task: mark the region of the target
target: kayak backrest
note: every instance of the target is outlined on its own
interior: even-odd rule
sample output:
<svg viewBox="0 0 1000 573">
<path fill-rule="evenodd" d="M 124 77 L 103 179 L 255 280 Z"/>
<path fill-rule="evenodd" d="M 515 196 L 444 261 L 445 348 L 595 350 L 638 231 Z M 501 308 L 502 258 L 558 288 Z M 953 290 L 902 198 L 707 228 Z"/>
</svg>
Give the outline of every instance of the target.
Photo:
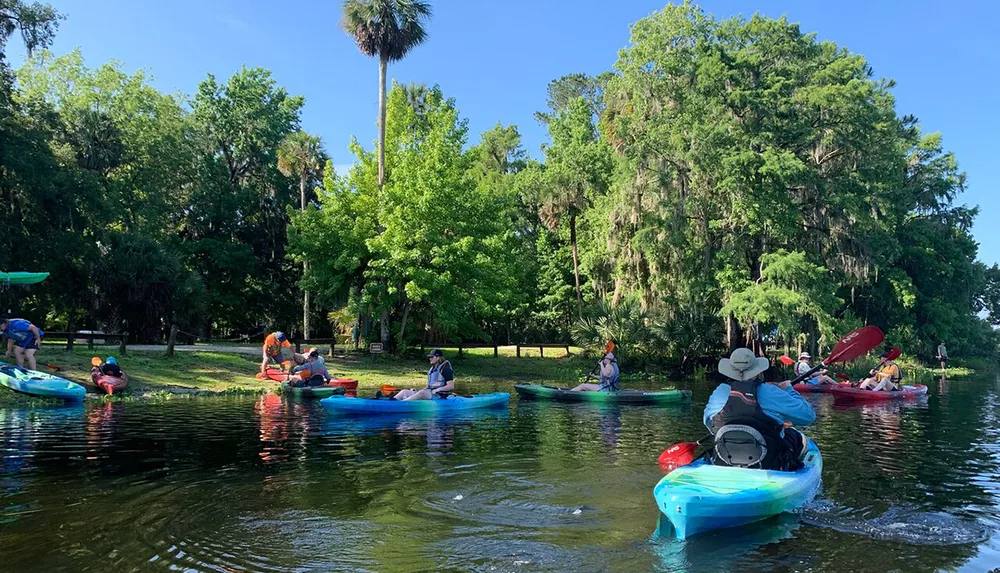
<svg viewBox="0 0 1000 573">
<path fill-rule="evenodd" d="M 715 437 L 715 455 L 718 465 L 725 465 L 734 467 L 753 468 L 761 467 L 767 455 L 768 451 L 765 438 L 760 432 L 751 426 L 739 424 L 728 424 L 719 429 Z"/>
</svg>

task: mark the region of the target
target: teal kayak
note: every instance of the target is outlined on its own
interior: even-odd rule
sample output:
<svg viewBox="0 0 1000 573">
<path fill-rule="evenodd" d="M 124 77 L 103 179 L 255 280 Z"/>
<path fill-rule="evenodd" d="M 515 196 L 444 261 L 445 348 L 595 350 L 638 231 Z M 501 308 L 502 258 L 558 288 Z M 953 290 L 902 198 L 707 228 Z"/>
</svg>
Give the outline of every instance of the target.
<svg viewBox="0 0 1000 573">
<path fill-rule="evenodd" d="M 293 387 L 287 382 L 283 382 L 280 386 L 283 393 L 299 398 L 311 399 L 326 398 L 336 395 L 342 395 L 346 393 L 346 388 L 338 385 L 329 385 L 306 387 Z"/>
<path fill-rule="evenodd" d="M 17 392 L 33 396 L 51 398 L 58 398 L 68 401 L 82 401 L 86 393 L 86 389 L 82 386 L 73 382 L 47 374 L 0 362 L 0 385 L 5 386 Z"/>
<path fill-rule="evenodd" d="M 14 285 L 29 285 L 39 283 L 48 277 L 50 273 L 44 272 L 40 273 L 26 272 L 0 272 L 0 283 L 4 283 Z"/>
<path fill-rule="evenodd" d="M 566 388 L 560 388 L 535 384 L 517 384 L 514 388 L 522 399 L 540 399 L 571 402 L 591 402 L 613 404 L 662 404 L 688 402 L 691 398 L 691 391 L 685 390 L 650 391 L 636 390 L 621 390 L 613 392 L 589 392 L 583 391 L 575 392 Z"/>
<path fill-rule="evenodd" d="M 676 469 L 663 477 L 654 489 L 653 494 L 660 511 L 669 521 L 677 539 L 684 539 L 705 531 L 741 526 L 772 517 L 786 511 L 794 510 L 812 499 L 821 487 L 822 457 L 815 443 L 810 439 L 803 468 L 793 472 L 738 468 L 712 465 L 703 459 Z"/>
<path fill-rule="evenodd" d="M 352 414 L 367 415 L 434 412 L 447 412 L 507 406 L 510 395 L 506 393 L 492 393 L 467 397 L 452 395 L 444 399 L 422 400 L 411 400 L 407 401 L 387 399 L 351 398 L 339 396 L 334 396 L 321 400 L 321 404 L 327 413 L 334 414 Z"/>
</svg>

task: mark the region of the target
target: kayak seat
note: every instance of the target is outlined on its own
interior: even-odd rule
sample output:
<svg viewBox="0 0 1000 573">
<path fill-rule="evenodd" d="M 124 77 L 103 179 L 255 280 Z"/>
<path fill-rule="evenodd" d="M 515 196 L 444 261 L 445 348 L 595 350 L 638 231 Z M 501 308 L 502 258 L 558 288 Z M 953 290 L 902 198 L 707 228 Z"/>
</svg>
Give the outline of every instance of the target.
<svg viewBox="0 0 1000 573">
<path fill-rule="evenodd" d="M 750 426 L 741 424 L 728 424 L 719 429 L 715 437 L 715 465 L 748 468 L 761 468 L 768 456 L 769 449 L 765 438 L 758 430 Z"/>
</svg>

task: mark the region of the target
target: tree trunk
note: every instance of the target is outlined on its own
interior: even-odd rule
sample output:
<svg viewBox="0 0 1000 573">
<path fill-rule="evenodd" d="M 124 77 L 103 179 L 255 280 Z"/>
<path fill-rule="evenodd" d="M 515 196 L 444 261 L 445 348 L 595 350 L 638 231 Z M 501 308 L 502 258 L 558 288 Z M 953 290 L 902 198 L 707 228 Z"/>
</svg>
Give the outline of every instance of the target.
<svg viewBox="0 0 1000 573">
<path fill-rule="evenodd" d="M 582 297 L 580 283 L 576 229 L 576 214 L 570 214 L 570 238 L 572 251 L 574 271 L 575 284 L 578 303 L 578 310 L 579 318 L 583 319 L 582 308 Z"/>
<path fill-rule="evenodd" d="M 730 313 L 726 319 L 727 331 L 727 346 L 730 353 L 741 346 L 741 339 L 740 341 L 741 330 L 739 324 L 734 315 Z"/>
<path fill-rule="evenodd" d="M 411 307 L 411 303 L 406 303 L 404 306 L 401 320 L 401 324 L 397 348 L 400 353 L 405 350 L 404 341 L 404 337 L 407 324 L 408 314 Z"/>
<path fill-rule="evenodd" d="M 386 346 L 389 340 L 389 318 L 388 309 L 381 309 L 380 322 L 380 340 L 384 347 Z"/>
<path fill-rule="evenodd" d="M 379 69 L 379 114 L 378 137 L 378 188 L 380 193 L 384 185 L 385 179 L 385 150 L 386 112 L 386 82 L 387 68 L 388 58 L 383 54 L 380 58 Z"/>
<path fill-rule="evenodd" d="M 613 295 L 611 306 L 615 308 L 619 305 L 622 295 L 622 290 L 624 279 L 620 275 L 615 281 L 615 289 Z"/>
<path fill-rule="evenodd" d="M 310 339 L 310 295 L 307 289 L 303 289 L 303 339 Z M 306 190 L 308 179 L 307 171 L 303 170 L 300 176 L 300 203 L 302 212 L 306 210 Z M 307 273 L 309 268 L 308 261 L 303 261 L 303 276 Z"/>
</svg>

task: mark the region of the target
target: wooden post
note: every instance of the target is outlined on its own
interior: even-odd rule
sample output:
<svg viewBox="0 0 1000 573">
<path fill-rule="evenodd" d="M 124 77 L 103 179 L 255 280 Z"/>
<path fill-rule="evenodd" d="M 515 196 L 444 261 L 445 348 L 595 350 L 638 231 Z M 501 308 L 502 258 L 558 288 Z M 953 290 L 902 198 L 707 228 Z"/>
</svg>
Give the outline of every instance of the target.
<svg viewBox="0 0 1000 573">
<path fill-rule="evenodd" d="M 516 357 L 520 359 L 521 355 L 520 345 L 518 344 L 519 345 L 515 345 L 516 349 Z"/>
<path fill-rule="evenodd" d="M 178 327 L 176 325 L 172 325 L 168 339 L 167 350 L 167 354 L 168 358 L 172 358 L 174 355 L 174 348 L 176 343 L 176 339 L 178 331 Z"/>
<path fill-rule="evenodd" d="M 66 349 L 67 351 L 71 351 L 73 350 L 74 338 L 73 334 L 71 331 L 70 335 L 67 340 L 67 345 Z"/>
<path fill-rule="evenodd" d="M 128 332 L 122 332 L 120 339 L 120 347 L 119 345 L 120 355 L 122 356 L 126 355 L 127 337 Z"/>
<path fill-rule="evenodd" d="M 569 357 L 570 355 L 570 346 L 567 344 L 565 348 L 566 348 L 566 356 Z"/>
<path fill-rule="evenodd" d="M 460 343 L 458 346 L 458 356 L 460 359 L 463 355 L 463 351 L 462 346 Z"/>
<path fill-rule="evenodd" d="M 495 358 L 498 357 L 498 345 L 495 344 L 494 347 L 494 356 Z"/>
<path fill-rule="evenodd" d="M 335 354 L 335 352 L 336 342 L 332 342 L 330 346 L 330 355 L 332 358 Z"/>
<path fill-rule="evenodd" d="M 296 353 L 302 354 L 301 353 L 301 342 L 300 340 L 296 340 L 295 343 Z"/>
<path fill-rule="evenodd" d="M 90 333 L 88 340 L 88 349 L 93 349 L 94 345 L 94 335 Z"/>
<path fill-rule="evenodd" d="M 540 355 L 543 359 L 544 357 L 544 347 L 542 346 L 539 347 L 540 353 Z"/>
</svg>

